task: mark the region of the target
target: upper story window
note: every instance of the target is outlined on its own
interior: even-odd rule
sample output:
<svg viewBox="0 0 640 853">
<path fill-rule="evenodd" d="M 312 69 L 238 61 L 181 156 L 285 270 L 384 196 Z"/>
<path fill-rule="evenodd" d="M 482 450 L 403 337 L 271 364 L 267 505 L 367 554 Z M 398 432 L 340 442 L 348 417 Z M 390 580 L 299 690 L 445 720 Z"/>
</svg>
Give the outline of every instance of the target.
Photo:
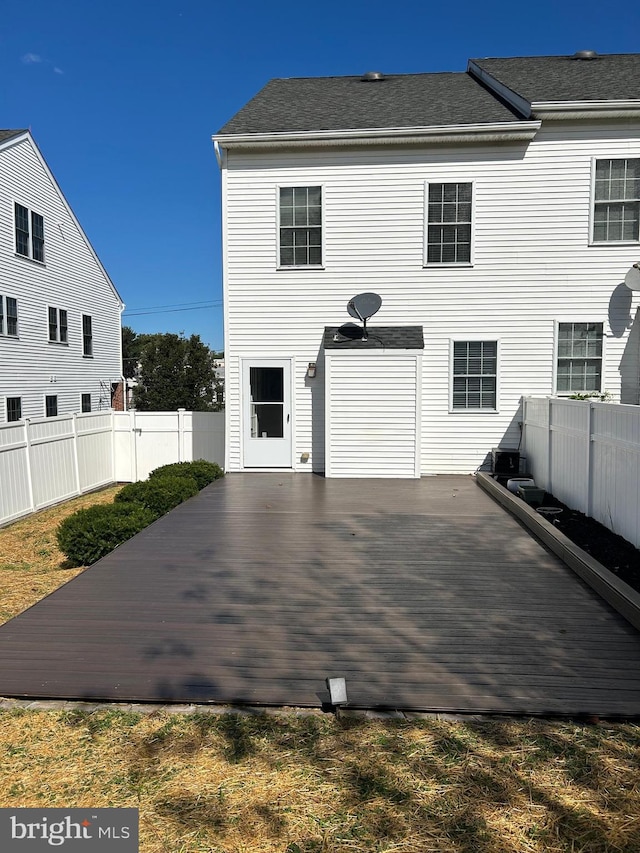
<svg viewBox="0 0 640 853">
<path fill-rule="evenodd" d="M 17 300 L 11 297 L 0 295 L 0 335 L 4 335 L 17 337 L 18 331 Z"/>
<path fill-rule="evenodd" d="M 15 225 L 16 253 L 40 262 L 44 262 L 44 224 L 42 215 L 28 209 L 19 203 L 15 203 Z"/>
<path fill-rule="evenodd" d="M 93 356 L 92 317 L 87 315 L 82 315 L 82 325 L 83 347 L 83 356 Z"/>
<path fill-rule="evenodd" d="M 322 262 L 322 189 L 319 185 L 308 187 L 280 187 L 279 204 L 279 266 L 320 266 Z"/>
<path fill-rule="evenodd" d="M 62 309 L 58 309 L 54 307 L 48 307 L 48 314 L 49 342 L 68 343 L 68 338 L 67 311 Z"/>
<path fill-rule="evenodd" d="M 603 323 L 558 323 L 557 393 L 562 394 L 600 392 L 602 379 L 603 337 Z"/>
<path fill-rule="evenodd" d="M 452 410 L 482 409 L 497 410 L 497 341 L 453 341 L 453 369 Z"/>
<path fill-rule="evenodd" d="M 428 186 L 427 241 L 426 264 L 469 264 L 471 260 L 472 183 L 430 183 Z"/>
<path fill-rule="evenodd" d="M 601 159 L 596 161 L 593 226 L 593 242 L 598 243 L 621 242 L 639 242 L 640 235 L 640 158 L 634 159 Z"/>
</svg>

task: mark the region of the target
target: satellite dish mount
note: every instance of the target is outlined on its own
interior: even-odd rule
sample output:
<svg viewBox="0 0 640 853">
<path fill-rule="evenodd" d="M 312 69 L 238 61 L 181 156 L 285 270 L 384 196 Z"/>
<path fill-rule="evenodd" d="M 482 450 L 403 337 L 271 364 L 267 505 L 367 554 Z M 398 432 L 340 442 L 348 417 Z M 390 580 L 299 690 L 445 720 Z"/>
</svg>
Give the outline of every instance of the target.
<svg viewBox="0 0 640 853">
<path fill-rule="evenodd" d="M 358 319 L 363 323 L 362 340 L 368 340 L 367 324 L 367 320 L 376 313 L 381 308 L 382 300 L 378 294 L 370 292 L 365 292 L 354 297 L 347 303 L 347 310 L 350 316 Z"/>
</svg>

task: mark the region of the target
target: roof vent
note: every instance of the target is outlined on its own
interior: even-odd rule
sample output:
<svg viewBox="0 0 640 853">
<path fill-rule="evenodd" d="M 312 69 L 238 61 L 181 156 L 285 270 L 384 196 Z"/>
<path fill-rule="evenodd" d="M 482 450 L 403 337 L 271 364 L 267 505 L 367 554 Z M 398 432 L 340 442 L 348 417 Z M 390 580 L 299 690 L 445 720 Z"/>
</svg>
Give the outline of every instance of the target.
<svg viewBox="0 0 640 853">
<path fill-rule="evenodd" d="M 593 60 L 598 58 L 597 52 L 590 50 L 580 50 L 572 55 L 571 59 L 578 60 Z"/>
<path fill-rule="evenodd" d="M 361 77 L 361 81 L 366 82 L 374 82 L 381 81 L 385 79 L 383 73 L 378 71 L 368 71 Z"/>
</svg>

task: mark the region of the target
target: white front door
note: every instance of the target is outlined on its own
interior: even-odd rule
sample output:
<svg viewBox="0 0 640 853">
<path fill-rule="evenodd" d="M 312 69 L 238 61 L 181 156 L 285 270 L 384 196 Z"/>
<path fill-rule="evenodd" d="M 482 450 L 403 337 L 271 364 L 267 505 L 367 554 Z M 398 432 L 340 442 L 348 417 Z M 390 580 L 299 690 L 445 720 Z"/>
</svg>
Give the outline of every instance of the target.
<svg viewBox="0 0 640 853">
<path fill-rule="evenodd" d="M 261 359 L 243 361 L 243 398 L 244 443 L 243 464 L 245 468 L 292 468 L 291 377 L 291 360 L 271 360 Z"/>
</svg>

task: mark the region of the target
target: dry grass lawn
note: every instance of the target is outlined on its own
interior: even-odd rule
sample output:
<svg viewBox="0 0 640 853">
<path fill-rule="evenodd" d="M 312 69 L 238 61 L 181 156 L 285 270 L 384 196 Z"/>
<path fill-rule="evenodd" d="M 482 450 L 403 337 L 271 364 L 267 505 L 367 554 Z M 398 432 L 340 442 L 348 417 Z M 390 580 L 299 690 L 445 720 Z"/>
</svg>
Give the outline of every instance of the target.
<svg viewBox="0 0 640 853">
<path fill-rule="evenodd" d="M 485 853 L 638 853 L 640 849 L 640 727 L 633 724 L 511 720 L 471 721 L 338 719 L 327 715 L 266 715 L 137 713 L 100 709 L 94 711 L 0 710 L 0 807 L 136 807 L 140 809 L 141 853 Z M 64 569 L 64 559 L 55 546 L 55 526 L 75 508 L 114 499 L 115 488 L 58 506 L 0 531 L 0 612 L 3 622 L 81 571 Z"/>
</svg>

